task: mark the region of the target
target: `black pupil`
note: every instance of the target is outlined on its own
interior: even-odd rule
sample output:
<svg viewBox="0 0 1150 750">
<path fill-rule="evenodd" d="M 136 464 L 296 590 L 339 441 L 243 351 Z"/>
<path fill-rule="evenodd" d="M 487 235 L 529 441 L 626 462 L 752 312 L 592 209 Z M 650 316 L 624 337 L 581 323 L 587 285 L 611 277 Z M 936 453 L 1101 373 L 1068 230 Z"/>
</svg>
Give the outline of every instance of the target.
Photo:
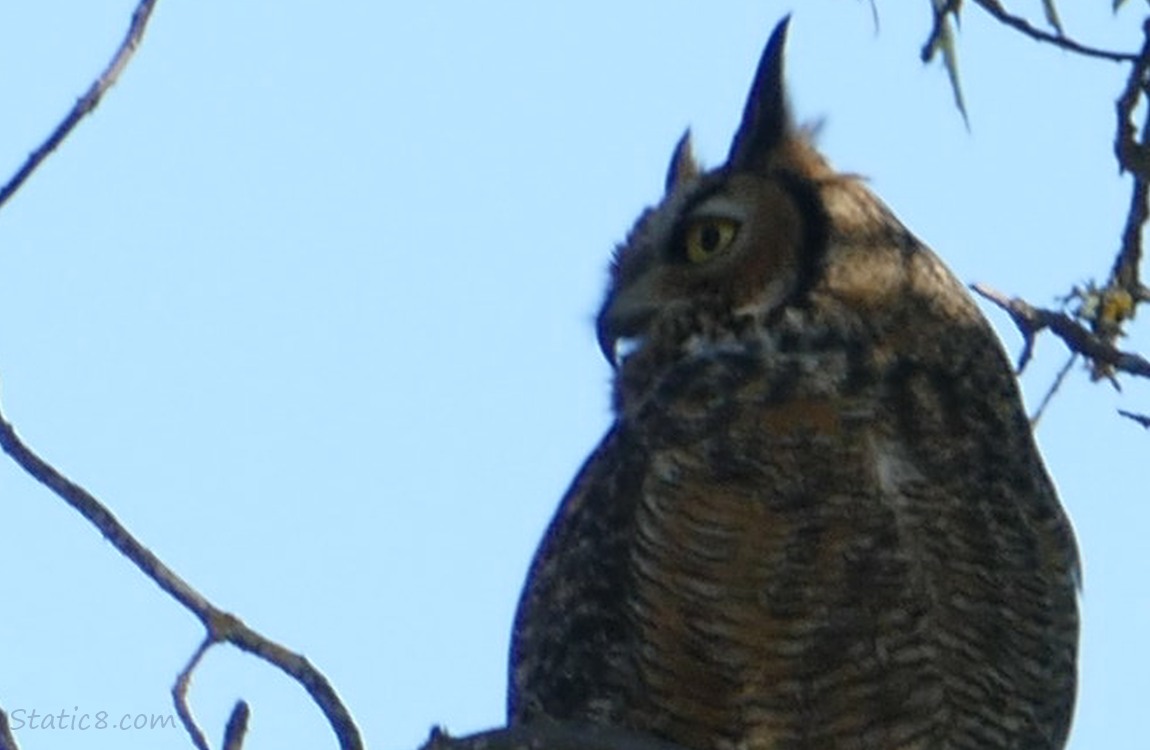
<svg viewBox="0 0 1150 750">
<path fill-rule="evenodd" d="M 706 252 L 713 252 L 719 244 L 721 237 L 720 229 L 715 224 L 707 224 L 702 229 L 700 238 L 702 249 Z"/>
</svg>

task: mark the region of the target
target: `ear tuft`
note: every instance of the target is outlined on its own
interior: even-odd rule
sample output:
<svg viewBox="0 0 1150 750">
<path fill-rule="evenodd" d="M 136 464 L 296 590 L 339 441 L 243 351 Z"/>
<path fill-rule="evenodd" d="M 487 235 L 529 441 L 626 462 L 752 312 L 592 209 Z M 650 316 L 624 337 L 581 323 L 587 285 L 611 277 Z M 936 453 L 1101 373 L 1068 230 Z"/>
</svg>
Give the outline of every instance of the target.
<svg viewBox="0 0 1150 750">
<path fill-rule="evenodd" d="M 665 180 L 665 192 L 669 195 L 677 188 L 697 178 L 701 170 L 693 154 L 690 129 L 688 128 L 680 138 L 675 147 L 667 172 Z"/>
<path fill-rule="evenodd" d="M 745 106 L 741 123 L 733 139 L 726 166 L 733 171 L 760 171 L 767 165 L 772 152 L 790 133 L 792 127 L 784 86 L 784 52 L 790 16 L 783 18 L 771 34 L 760 60 Z"/>
</svg>

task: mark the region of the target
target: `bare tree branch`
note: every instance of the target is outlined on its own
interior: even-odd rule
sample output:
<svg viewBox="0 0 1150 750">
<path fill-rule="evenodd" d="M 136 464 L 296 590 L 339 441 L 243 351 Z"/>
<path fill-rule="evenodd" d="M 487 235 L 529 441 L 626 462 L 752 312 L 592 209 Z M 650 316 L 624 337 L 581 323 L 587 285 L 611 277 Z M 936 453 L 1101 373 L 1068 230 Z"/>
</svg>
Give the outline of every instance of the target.
<svg viewBox="0 0 1150 750">
<path fill-rule="evenodd" d="M 1036 28 L 1023 18 L 1011 14 L 1005 10 L 997 0 L 973 0 L 973 2 L 1001 23 L 1037 41 L 1049 43 L 1066 50 L 1086 56 L 1118 62 L 1138 62 L 1138 56 L 1130 53 L 1106 50 L 1085 45 L 1063 34 L 1059 23 L 1053 23 L 1058 33 L 1052 33 Z M 952 17 L 956 19 L 960 17 L 962 0 L 934 0 L 932 28 L 922 50 L 921 57 L 924 62 L 929 62 L 949 32 L 948 18 Z M 1050 20 L 1050 6 L 1043 8 Z"/>
<path fill-rule="evenodd" d="M 1136 300 L 1143 299 L 1145 291 L 1140 280 L 1140 264 L 1142 256 L 1142 231 L 1148 217 L 1148 201 L 1150 174 L 1150 113 L 1145 114 L 1139 140 L 1133 120 L 1134 110 L 1145 95 L 1150 79 L 1150 20 L 1143 26 L 1144 42 L 1140 54 L 1132 68 L 1125 87 L 1116 104 L 1118 121 L 1115 142 L 1115 152 L 1121 169 L 1132 173 L 1134 184 L 1129 211 L 1122 237 L 1122 244 L 1111 273 L 1111 284 L 1127 292 Z"/>
<path fill-rule="evenodd" d="M 69 113 L 43 143 L 31 153 L 25 162 L 15 174 L 0 190 L 0 209 L 10 199 L 36 169 L 63 141 L 83 118 L 97 107 L 105 92 L 115 83 L 137 49 L 157 0 L 141 0 L 133 13 L 127 33 L 106 68 L 85 93 L 77 101 Z"/>
<path fill-rule="evenodd" d="M 970 125 L 961 84 L 957 59 L 957 51 L 951 24 L 951 17 L 957 23 L 960 16 L 961 0 L 931 0 L 933 15 L 933 26 L 929 37 L 921 52 L 921 58 L 924 63 L 929 62 L 940 49 L 943 54 L 943 64 L 950 82 L 956 108 L 959 110 L 968 129 Z"/>
<path fill-rule="evenodd" d="M 1049 2 L 1044 5 L 1048 20 L 1058 33 L 1053 34 L 1034 27 L 1028 22 L 1007 12 L 999 0 L 972 0 L 975 4 L 1002 23 L 1032 38 L 1078 54 L 1132 64 L 1123 90 L 1116 103 L 1117 121 L 1114 149 L 1121 171 L 1130 171 L 1134 180 L 1128 212 L 1121 238 L 1121 243 L 1105 286 L 1088 285 L 1086 290 L 1075 288 L 1067 299 L 1077 298 L 1082 303 L 1072 317 L 1064 313 L 1037 308 L 1020 299 L 1010 299 L 988 287 L 977 285 L 973 289 L 1009 313 L 1023 335 L 1024 343 L 1018 366 L 1020 373 L 1030 359 L 1037 333 L 1047 328 L 1061 338 L 1071 351 L 1088 357 L 1094 378 L 1106 377 L 1117 387 L 1116 370 L 1147 378 L 1147 360 L 1138 355 L 1121 351 L 1115 343 L 1124 335 L 1125 324 L 1134 316 L 1138 304 L 1150 300 L 1150 289 L 1141 281 L 1140 266 L 1143 254 L 1142 234 L 1150 213 L 1150 110 L 1144 113 L 1141 129 L 1134 124 L 1134 113 L 1144 101 L 1150 88 L 1150 18 L 1143 23 L 1144 43 L 1137 54 L 1111 52 L 1082 45 L 1064 34 Z M 950 2 L 936 12 L 932 42 L 944 21 L 939 16 L 949 12 L 957 16 L 960 2 Z M 1068 373 L 1069 363 L 1061 371 L 1034 418 L 1035 423 Z"/>
<path fill-rule="evenodd" d="M 685 750 L 682 746 L 646 734 L 609 726 L 542 720 L 535 723 L 496 729 L 455 739 L 439 728 L 433 729 L 429 739 L 419 750 Z"/>
<path fill-rule="evenodd" d="M 88 492 L 66 478 L 27 447 L 0 412 L 0 446 L 30 475 L 54 492 L 95 526 L 110 543 L 167 593 L 197 617 L 207 630 L 206 637 L 176 681 L 173 692 L 176 708 L 193 742 L 199 750 L 209 750 L 206 738 L 194 722 L 185 699 L 192 672 L 208 648 L 219 642 L 226 642 L 266 660 L 298 681 L 308 692 L 327 718 L 343 749 L 358 750 L 363 746 L 357 727 L 332 686 L 306 659 L 250 629 L 236 617 L 214 606 L 131 535 L 107 508 Z M 104 70 L 45 141 L 28 158 L 18 171 L 0 190 L 0 208 L 12 197 L 39 166 L 63 141 L 83 118 L 97 107 L 104 94 L 118 79 L 139 46 L 157 0 L 140 0 L 134 11 L 124 38 Z M 238 706 L 227 731 L 233 746 L 239 747 L 246 725 L 246 705 L 241 717 Z M 16 747 L 7 728 L 6 717 L 0 716 L 0 750 Z"/>
<path fill-rule="evenodd" d="M 961 85 L 952 23 L 956 28 L 961 18 L 962 0 L 930 0 L 932 9 L 932 27 L 919 55 L 924 63 L 929 63 L 940 50 L 943 54 L 943 64 L 949 79 L 956 106 L 969 129 L 969 121 Z M 1058 33 L 1051 33 L 1035 27 L 1023 18 L 1008 13 L 997 0 L 972 0 L 975 4 L 1003 24 L 1016 30 L 1037 41 L 1049 43 L 1080 55 L 1118 62 L 1137 62 L 1139 57 L 1130 53 L 1105 50 L 1085 45 L 1064 34 L 1053 0 L 1043 0 L 1043 9 L 1047 21 Z"/>
<path fill-rule="evenodd" d="M 187 699 L 187 694 L 190 684 L 192 675 L 204 655 L 214 642 L 209 634 L 199 645 L 177 677 L 172 689 L 173 702 L 181 722 L 197 750 L 210 750 L 206 737 L 192 715 Z"/>
<path fill-rule="evenodd" d="M 207 648 L 216 643 L 227 642 L 272 664 L 293 678 L 304 687 L 327 718 L 342 747 L 346 750 L 362 750 L 363 744 L 359 732 L 350 714 L 326 678 L 303 657 L 270 640 L 246 626 L 239 618 L 214 606 L 132 536 L 107 508 L 88 492 L 65 477 L 25 446 L 0 410 L 0 447 L 22 468 L 76 510 L 97 528 L 110 543 L 159 586 L 198 618 L 208 633 L 182 677 L 186 683 L 194 666 Z M 207 748 L 200 732 L 201 747 Z"/>
<path fill-rule="evenodd" d="M 248 721 L 250 716 L 250 708 L 245 701 L 241 700 L 235 704 L 225 728 L 223 750 L 242 750 L 242 746 L 247 730 Z"/>
<path fill-rule="evenodd" d="M 1047 408 L 1061 387 L 1073 365 L 1077 361 L 1078 355 L 1076 352 L 1072 352 L 1063 366 L 1059 371 L 1050 387 L 1038 407 L 1035 411 L 1030 420 L 1031 428 L 1036 429 Z"/>
<path fill-rule="evenodd" d="M 1128 80 L 1116 104 L 1118 119 L 1114 148 L 1121 170 L 1131 172 L 1134 180 L 1129 209 L 1108 282 L 1100 287 L 1090 283 L 1085 290 L 1075 288 L 1067 299 L 1077 298 L 1081 304 L 1071 315 L 1037 308 L 1020 299 L 1009 299 L 988 287 L 974 286 L 975 290 L 1009 312 L 1025 338 L 1017 366 L 1020 373 L 1032 357 L 1036 334 L 1047 327 L 1061 338 L 1072 351 L 1088 357 L 1094 378 L 1106 378 L 1118 388 L 1114 373 L 1118 370 L 1145 377 L 1145 358 L 1118 350 L 1116 343 L 1141 302 L 1150 302 L 1150 288 L 1141 281 L 1140 266 L 1143 254 L 1142 233 L 1150 215 L 1150 108 L 1145 111 L 1140 131 L 1134 123 L 1134 114 L 1150 92 L 1150 17 L 1143 24 L 1144 41 L 1139 53 L 1117 52 L 1083 44 L 1066 35 L 1052 0 L 1042 0 L 1045 16 L 1054 33 L 1036 27 L 1026 20 L 1007 11 L 1000 0 L 971 0 L 974 4 L 1004 25 L 1033 39 L 1084 56 L 1131 64 Z M 962 0 L 931 0 L 934 21 L 921 55 L 925 63 L 940 49 L 951 54 L 944 60 L 964 120 L 953 48 L 952 21 L 957 23 L 962 10 Z M 1070 362 L 1058 375 L 1031 422 L 1035 424 L 1069 372 Z"/>
<path fill-rule="evenodd" d="M 1128 53 L 1111 51 L 1084 45 L 1060 33 L 1055 34 L 1036 28 L 1023 18 L 1008 13 L 997 0 L 973 0 L 973 2 L 1001 23 L 1016 30 L 1037 41 L 1049 43 L 1069 51 L 1086 56 L 1118 62 L 1137 62 L 1138 56 Z"/>
<path fill-rule="evenodd" d="M 948 25 L 950 16 L 958 17 L 961 7 L 961 0 L 947 0 L 943 2 L 932 0 L 932 27 L 927 39 L 920 53 L 921 60 L 925 63 L 930 61 L 935 53 L 944 42 L 944 38 L 950 33 Z"/>
<path fill-rule="evenodd" d="M 1139 355 L 1119 350 L 1078 323 L 1065 313 L 1038 308 L 1017 297 L 1011 298 L 984 284 L 974 284 L 971 288 L 977 293 L 995 304 L 1008 313 L 1022 334 L 1025 342 L 1024 359 L 1020 362 L 1019 369 L 1025 366 L 1034 337 L 1044 329 L 1048 329 L 1062 340 L 1070 350 L 1086 357 L 1093 361 L 1136 376 L 1150 378 L 1150 362 Z"/>
<path fill-rule="evenodd" d="M 1123 410 L 1118 410 L 1118 413 L 1122 416 L 1132 420 L 1142 426 L 1143 428 L 1150 429 L 1150 415 L 1139 414 Z"/>
</svg>

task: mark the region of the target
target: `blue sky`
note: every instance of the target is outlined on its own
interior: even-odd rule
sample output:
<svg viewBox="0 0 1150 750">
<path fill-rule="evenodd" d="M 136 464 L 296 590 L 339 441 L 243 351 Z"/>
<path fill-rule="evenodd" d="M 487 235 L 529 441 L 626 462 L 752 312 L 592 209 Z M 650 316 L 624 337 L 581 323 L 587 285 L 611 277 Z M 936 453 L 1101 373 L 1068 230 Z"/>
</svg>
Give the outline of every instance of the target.
<svg viewBox="0 0 1150 750">
<path fill-rule="evenodd" d="M 141 51 L 99 109 L 0 214 L 0 390 L 7 415 L 34 448 L 104 500 L 135 534 L 218 605 L 311 659 L 333 680 L 373 748 L 414 749 L 436 722 L 459 734 L 501 722 L 509 622 L 530 555 L 567 482 L 608 425 L 608 374 L 589 323 L 600 300 L 609 252 L 644 206 L 658 198 L 670 148 L 688 124 L 704 160 L 722 160 L 766 35 L 792 5 L 766 1 L 661 4 L 484 2 L 477 4 L 204 0 L 160 3 Z M 959 41 L 971 131 L 954 110 L 943 71 L 917 62 L 929 24 L 928 3 L 880 3 L 877 33 L 868 2 L 807 1 L 793 16 L 788 54 L 789 83 L 800 119 L 826 118 L 819 144 L 840 169 L 859 173 L 967 281 L 983 281 L 1042 303 L 1109 268 L 1129 198 L 1112 158 L 1113 106 L 1125 69 L 1038 46 L 968 12 Z M 2 612 L 0 619 L 0 704 L 10 712 L 168 714 L 170 683 L 202 636 L 198 623 L 125 562 L 74 513 L 6 461 L 0 461 Z M 1072 748 L 1137 747 L 1150 685 L 1149 500 L 1143 471 L 1150 435 L 1114 414 L 1116 406 L 1150 412 L 1147 384 L 1124 379 L 1122 395 L 1076 372 L 1042 422 L 1038 438 L 1078 532 L 1085 562 L 1082 689 Z M 0 173 L 10 174 L 87 86 L 121 37 L 135 0 L 0 4 Z M 210 654 L 193 682 L 193 708 L 214 742 L 236 697 L 253 704 L 248 749 L 332 746 L 325 724 L 300 688 L 263 663 L 221 647 Z M 186 747 L 181 731 L 56 731 L 17 729 L 22 749 Z M 1101 46 L 1138 47 L 1137 5 L 1113 18 L 1105 3 L 1061 4 L 1066 28 Z M 1064 359 L 1060 344 L 1044 338 L 1022 384 L 1033 406 Z M 1021 342 L 1007 318 L 987 311 L 1012 353 Z M 1144 333 L 1124 343 L 1149 351 Z"/>
</svg>

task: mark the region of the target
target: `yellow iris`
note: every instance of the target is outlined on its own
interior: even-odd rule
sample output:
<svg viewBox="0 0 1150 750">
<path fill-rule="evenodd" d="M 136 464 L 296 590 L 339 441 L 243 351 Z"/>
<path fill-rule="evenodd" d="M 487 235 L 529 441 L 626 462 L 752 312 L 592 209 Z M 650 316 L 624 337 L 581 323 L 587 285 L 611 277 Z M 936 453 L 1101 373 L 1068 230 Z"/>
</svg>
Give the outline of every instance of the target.
<svg viewBox="0 0 1150 750">
<path fill-rule="evenodd" d="M 684 249 L 686 258 L 693 263 L 700 263 L 725 250 L 731 245 L 737 235 L 739 224 L 735 220 L 719 217 L 701 217 L 694 220 L 686 229 L 684 236 Z"/>
</svg>

